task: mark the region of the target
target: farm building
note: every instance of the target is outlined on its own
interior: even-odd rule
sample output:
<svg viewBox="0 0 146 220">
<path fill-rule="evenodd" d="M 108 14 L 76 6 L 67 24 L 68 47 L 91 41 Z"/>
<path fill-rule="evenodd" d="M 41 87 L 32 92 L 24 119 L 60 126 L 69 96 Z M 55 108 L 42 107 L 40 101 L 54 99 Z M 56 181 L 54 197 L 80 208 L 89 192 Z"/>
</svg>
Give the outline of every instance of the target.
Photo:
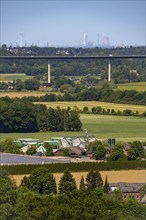
<svg viewBox="0 0 146 220">
<path fill-rule="evenodd" d="M 19 139 L 16 141 L 14 142 L 16 143 L 20 146 L 32 145 L 36 145 L 40 143 L 40 140 L 39 139 L 25 138 L 23 139 Z"/>
<path fill-rule="evenodd" d="M 127 183 L 122 182 L 118 183 L 112 183 L 110 184 L 110 188 L 112 192 L 115 190 L 120 190 L 122 192 L 123 196 L 123 198 L 128 199 L 126 198 L 133 197 L 135 200 L 140 201 L 141 199 L 141 189 L 144 187 L 145 183 Z"/>
<path fill-rule="evenodd" d="M 53 138 L 50 140 L 54 141 L 58 141 L 60 143 L 60 147 L 65 148 L 75 147 L 79 147 L 85 149 L 88 144 L 88 143 L 93 142 L 97 140 L 99 140 L 94 136 L 89 136 L 87 141 L 87 139 L 84 138 L 86 137 L 67 137 Z"/>
</svg>

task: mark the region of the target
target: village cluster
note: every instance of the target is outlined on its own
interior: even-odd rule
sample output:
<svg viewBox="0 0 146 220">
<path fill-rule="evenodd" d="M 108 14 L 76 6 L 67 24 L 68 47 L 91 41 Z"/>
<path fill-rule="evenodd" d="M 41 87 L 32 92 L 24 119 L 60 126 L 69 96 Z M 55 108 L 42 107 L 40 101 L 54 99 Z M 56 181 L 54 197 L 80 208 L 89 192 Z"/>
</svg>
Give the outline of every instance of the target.
<svg viewBox="0 0 146 220">
<path fill-rule="evenodd" d="M 89 136 L 84 135 L 86 136 L 76 137 L 54 137 L 49 140 L 41 141 L 39 139 L 27 138 L 17 139 L 19 140 L 14 141 L 20 148 L 23 154 L 27 154 L 35 156 L 68 156 L 76 158 L 86 158 L 99 160 L 98 159 L 102 160 L 101 159 L 103 158 L 96 158 L 95 153 L 96 149 L 93 147 L 92 143 L 98 142 L 101 143 L 106 142 L 103 144 L 105 151 L 105 153 L 103 159 L 105 160 L 110 157 L 111 153 L 113 149 L 116 144 L 116 139 L 114 138 L 110 138 L 106 141 L 105 139 L 104 141 L 99 139 L 94 136 Z M 131 146 L 129 143 L 126 142 L 122 144 L 122 147 L 123 155 L 128 156 L 128 152 Z M 143 148 L 144 152 L 146 151 L 146 146 L 141 147 Z M 51 154 L 47 154 L 48 149 L 50 153 L 51 152 L 53 153 Z M 34 151 L 30 150 L 34 148 Z"/>
<path fill-rule="evenodd" d="M 16 143 L 20 146 L 23 153 L 26 154 L 28 151 L 32 146 L 36 148 L 36 151 L 35 156 L 40 156 L 45 155 L 46 151 L 47 151 L 45 147 L 45 146 L 49 145 L 52 149 L 54 157 L 55 156 L 63 156 L 64 149 L 68 149 L 69 156 L 79 157 L 86 156 L 86 153 L 88 144 L 97 140 L 99 140 L 94 136 L 89 136 L 88 139 L 84 137 L 60 137 L 51 138 L 51 140 L 41 141 L 38 139 L 29 138 L 19 139 L 16 141 L 14 142 Z M 90 151 L 89 154 L 91 154 Z"/>
</svg>

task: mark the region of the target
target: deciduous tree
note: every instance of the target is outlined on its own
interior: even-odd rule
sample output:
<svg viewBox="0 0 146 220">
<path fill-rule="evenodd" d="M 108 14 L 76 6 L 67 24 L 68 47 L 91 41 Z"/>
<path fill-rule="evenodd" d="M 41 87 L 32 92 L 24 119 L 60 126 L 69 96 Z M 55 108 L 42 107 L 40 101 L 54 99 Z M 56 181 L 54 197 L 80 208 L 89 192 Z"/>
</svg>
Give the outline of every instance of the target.
<svg viewBox="0 0 146 220">
<path fill-rule="evenodd" d="M 37 169 L 33 170 L 31 174 L 27 179 L 27 181 L 25 177 L 25 182 L 23 179 L 22 183 L 23 187 L 25 185 L 32 191 L 34 191 L 40 194 L 46 194 L 55 193 L 57 192 L 55 179 L 54 178 L 52 174 L 51 174 L 47 168 L 41 167 L 39 168 L 35 168 Z"/>
</svg>

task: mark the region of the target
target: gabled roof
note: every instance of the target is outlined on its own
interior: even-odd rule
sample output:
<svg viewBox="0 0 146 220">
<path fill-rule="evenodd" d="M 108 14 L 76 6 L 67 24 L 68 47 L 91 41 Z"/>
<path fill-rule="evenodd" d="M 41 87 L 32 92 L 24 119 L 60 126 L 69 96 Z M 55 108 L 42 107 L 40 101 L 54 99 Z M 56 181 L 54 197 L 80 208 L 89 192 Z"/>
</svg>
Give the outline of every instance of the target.
<svg viewBox="0 0 146 220">
<path fill-rule="evenodd" d="M 41 153 L 45 153 L 46 151 L 46 150 L 41 144 L 37 149 L 36 151 Z"/>
<path fill-rule="evenodd" d="M 144 183 L 129 183 L 122 182 L 118 183 L 110 183 L 110 187 L 116 187 L 122 191 L 124 193 L 133 193 L 140 192 L 141 188 L 146 184 Z"/>
<path fill-rule="evenodd" d="M 26 151 L 32 146 L 29 145 L 27 145 L 23 147 L 20 149 L 24 152 L 22 153 L 26 153 Z"/>
<path fill-rule="evenodd" d="M 70 154 L 75 155 L 81 155 L 86 152 L 83 148 L 77 147 L 72 147 L 68 148 Z"/>
<path fill-rule="evenodd" d="M 130 149 L 130 144 L 128 143 L 124 143 L 123 148 L 126 152 L 127 151 Z"/>
</svg>

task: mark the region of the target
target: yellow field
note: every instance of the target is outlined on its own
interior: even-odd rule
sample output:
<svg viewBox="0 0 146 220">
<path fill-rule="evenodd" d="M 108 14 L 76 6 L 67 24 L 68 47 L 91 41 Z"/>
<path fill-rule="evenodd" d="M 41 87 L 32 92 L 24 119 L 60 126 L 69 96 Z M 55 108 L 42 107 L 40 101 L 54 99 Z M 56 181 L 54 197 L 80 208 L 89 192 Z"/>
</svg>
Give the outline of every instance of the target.
<svg viewBox="0 0 146 220">
<path fill-rule="evenodd" d="M 129 109 L 133 111 L 138 111 L 139 113 L 143 113 L 145 110 L 145 106 L 137 105 L 122 104 L 110 103 L 106 102 L 90 101 L 73 101 L 69 102 L 39 102 L 34 104 L 44 104 L 48 107 L 57 108 L 58 106 L 63 109 L 64 108 L 71 107 L 71 109 L 76 108 L 76 107 L 81 110 L 86 106 L 91 110 L 92 106 L 93 107 L 101 106 L 102 108 L 109 109 L 113 109 L 117 111 L 118 110 L 122 111 L 126 109 Z"/>
<path fill-rule="evenodd" d="M 67 108 L 68 106 L 72 109 L 77 107 L 79 110 L 83 110 L 83 109 L 86 105 L 90 111 L 92 107 L 95 107 L 100 106 L 105 109 L 113 109 L 117 111 L 118 110 L 122 111 L 126 109 L 129 109 L 133 111 L 138 111 L 139 113 L 143 113 L 145 110 L 145 106 L 137 105 L 124 104 L 112 103 L 96 101 L 72 101 L 70 102 L 37 102 L 34 104 L 45 104 L 48 108 L 50 107 L 57 108 L 58 106 L 63 109 L 63 108 Z M 14 98 L 16 97 L 21 98 L 25 96 L 28 97 L 33 96 L 38 97 L 43 96 L 46 94 L 50 94 L 50 92 L 42 91 L 31 91 L 29 92 L 0 92 L 0 97 L 9 96 L 10 98 Z M 61 93 L 59 92 L 55 92 L 56 95 L 61 95 Z"/>
<path fill-rule="evenodd" d="M 102 177 L 103 180 L 105 180 L 106 176 L 107 176 L 109 183 L 124 182 L 134 183 L 134 182 L 138 183 L 143 182 L 141 183 L 146 182 L 146 170 L 124 170 L 120 171 L 101 171 L 100 173 Z M 73 172 L 72 174 L 76 181 L 77 185 L 77 187 L 79 187 L 80 181 L 82 176 L 83 176 L 85 181 L 87 173 L 88 172 Z M 24 175 L 17 175 L 13 175 L 12 177 L 15 181 L 17 186 L 19 186 L 21 182 L 22 178 L 23 180 Z M 57 186 L 58 184 L 60 179 L 63 174 L 61 173 L 54 173 L 54 176 L 56 180 Z M 29 176 L 27 175 L 25 175 L 25 176 Z"/>
<path fill-rule="evenodd" d="M 21 98 L 25 96 L 27 97 L 32 96 L 38 97 L 43 96 L 46 94 L 50 94 L 50 92 L 46 92 L 45 90 L 45 92 L 41 91 L 31 91 L 33 92 L 29 91 L 31 92 L 0 92 L 0 97 L 9 96 L 11 98 L 17 98 L 15 97 Z M 59 95 L 60 93 L 55 92 L 56 95 Z"/>
</svg>

